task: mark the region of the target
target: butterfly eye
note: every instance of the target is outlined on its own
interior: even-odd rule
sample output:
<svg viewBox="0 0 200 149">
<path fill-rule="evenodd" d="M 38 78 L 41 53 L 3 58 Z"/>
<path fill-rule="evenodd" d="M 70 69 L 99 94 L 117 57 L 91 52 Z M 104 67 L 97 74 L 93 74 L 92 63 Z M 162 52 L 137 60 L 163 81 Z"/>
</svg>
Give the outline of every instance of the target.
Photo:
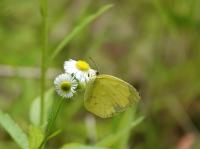
<svg viewBox="0 0 200 149">
<path fill-rule="evenodd" d="M 97 70 L 96 75 L 99 75 L 99 72 Z"/>
<path fill-rule="evenodd" d="M 88 77 L 90 77 L 90 74 L 88 74 Z"/>
</svg>

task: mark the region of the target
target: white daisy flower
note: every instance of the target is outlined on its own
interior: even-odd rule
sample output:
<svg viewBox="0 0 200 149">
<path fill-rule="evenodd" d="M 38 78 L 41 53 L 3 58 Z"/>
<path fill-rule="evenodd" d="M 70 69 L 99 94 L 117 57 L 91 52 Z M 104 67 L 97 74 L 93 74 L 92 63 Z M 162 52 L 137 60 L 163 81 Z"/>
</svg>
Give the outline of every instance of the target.
<svg viewBox="0 0 200 149">
<path fill-rule="evenodd" d="M 54 86 L 55 84 L 56 91 L 58 94 L 59 95 L 65 98 L 71 98 L 76 91 L 75 89 L 77 88 L 78 84 L 75 78 L 72 76 L 68 74 L 61 74 L 57 76 L 54 81 Z"/>
<path fill-rule="evenodd" d="M 96 76 L 97 71 L 93 69 L 91 69 L 89 64 L 86 62 L 82 60 L 75 61 L 75 60 L 70 59 L 69 61 L 65 61 L 64 64 L 64 69 L 66 73 L 73 74 L 75 77 L 79 82 L 84 84 L 88 82 L 92 77 Z"/>
</svg>

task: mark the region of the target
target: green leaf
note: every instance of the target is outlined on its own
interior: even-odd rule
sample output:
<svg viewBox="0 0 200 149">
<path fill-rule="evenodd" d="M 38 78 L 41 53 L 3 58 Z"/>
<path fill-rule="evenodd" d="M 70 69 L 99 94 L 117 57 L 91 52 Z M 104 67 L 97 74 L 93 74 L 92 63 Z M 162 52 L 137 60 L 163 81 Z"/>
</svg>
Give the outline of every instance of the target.
<svg viewBox="0 0 200 149">
<path fill-rule="evenodd" d="M 107 148 L 95 146 L 89 146 L 76 143 L 69 143 L 71 144 L 67 144 L 60 148 L 63 149 L 109 149 Z"/>
<path fill-rule="evenodd" d="M 65 46 L 70 42 L 70 40 L 80 33 L 87 25 L 93 21 L 98 17 L 108 10 L 112 7 L 114 6 L 111 4 L 109 4 L 99 9 L 99 11 L 96 11 L 98 12 L 87 17 L 79 24 L 74 28 L 70 34 L 66 36 L 56 48 L 54 51 L 54 52 L 51 57 L 51 60 L 53 60 L 64 47 Z"/>
<path fill-rule="evenodd" d="M 127 109 L 127 111 L 123 113 L 122 118 L 121 116 L 118 123 L 117 130 L 115 131 L 120 131 L 127 127 L 131 127 L 132 123 L 134 120 L 135 116 L 136 108 L 131 108 Z M 117 149 L 122 149 L 127 148 L 128 141 L 130 136 L 131 131 L 126 131 L 126 133 L 124 133 L 123 138 L 124 139 L 120 139 L 117 143 L 114 144 L 114 148 Z"/>
<path fill-rule="evenodd" d="M 40 108 L 41 110 L 40 105 L 40 97 L 36 97 L 38 98 L 34 99 L 31 105 L 30 111 L 29 114 L 30 120 L 33 125 L 38 126 L 40 125 Z M 44 119 L 43 120 L 45 126 L 47 124 L 48 114 L 49 111 L 53 102 L 53 98 L 51 97 L 53 97 L 54 89 L 52 88 L 50 89 L 45 92 L 44 107 L 44 117 L 43 117 Z"/>
<path fill-rule="evenodd" d="M 22 130 L 12 119 L 9 115 L 4 113 L 1 110 L 0 112 L 0 124 L 10 135 L 22 149 L 28 149 L 28 140 L 27 136 Z"/>
<path fill-rule="evenodd" d="M 34 126 L 30 126 L 29 131 L 29 149 L 38 149 L 43 140 L 44 136 L 40 128 Z"/>
<path fill-rule="evenodd" d="M 52 133 L 47 137 L 47 141 L 58 135 L 60 132 L 61 134 L 61 130 L 59 129 L 57 130 Z"/>
<path fill-rule="evenodd" d="M 126 128 L 122 129 L 115 134 L 112 134 L 104 138 L 104 139 L 97 143 L 97 145 L 102 146 L 109 147 L 113 145 L 119 141 L 123 136 L 133 128 L 143 121 L 144 117 L 141 117 L 137 119 L 133 122 L 131 124 L 129 127 L 124 127 Z"/>
</svg>

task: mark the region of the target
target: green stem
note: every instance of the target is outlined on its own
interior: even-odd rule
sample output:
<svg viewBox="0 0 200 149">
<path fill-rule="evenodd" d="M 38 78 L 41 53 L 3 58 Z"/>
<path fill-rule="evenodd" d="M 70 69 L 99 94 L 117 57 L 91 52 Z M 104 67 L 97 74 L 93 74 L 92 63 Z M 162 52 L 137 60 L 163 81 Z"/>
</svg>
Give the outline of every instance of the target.
<svg viewBox="0 0 200 149">
<path fill-rule="evenodd" d="M 58 103 L 54 103 L 52 106 L 51 113 L 50 111 L 49 119 L 45 132 L 45 134 L 46 132 L 45 137 L 40 146 L 39 149 L 42 149 L 47 141 L 48 141 L 49 136 L 51 136 L 53 127 L 54 127 L 54 125 L 60 111 L 61 111 L 62 107 L 66 101 L 65 99 L 60 99 L 60 100 Z"/>
<path fill-rule="evenodd" d="M 46 64 L 46 55 L 48 47 L 48 11 L 47 0 L 40 0 L 40 8 L 42 19 L 42 48 L 41 65 L 41 99 L 40 103 L 41 101 L 40 112 L 40 122 L 41 126 L 43 124 L 44 112 L 44 99 L 45 85 L 46 69 L 47 71 Z"/>
<path fill-rule="evenodd" d="M 56 107 L 55 111 L 53 107 L 52 108 L 52 112 L 50 113 L 53 113 L 53 116 L 49 118 L 49 120 L 46 130 L 46 137 L 48 138 L 51 133 L 52 133 L 52 129 L 54 125 L 56 120 L 59 113 L 62 108 L 62 107 L 66 101 L 63 97 L 62 100 L 61 98 L 57 106 Z M 53 106 L 55 106 L 54 104 Z"/>
</svg>

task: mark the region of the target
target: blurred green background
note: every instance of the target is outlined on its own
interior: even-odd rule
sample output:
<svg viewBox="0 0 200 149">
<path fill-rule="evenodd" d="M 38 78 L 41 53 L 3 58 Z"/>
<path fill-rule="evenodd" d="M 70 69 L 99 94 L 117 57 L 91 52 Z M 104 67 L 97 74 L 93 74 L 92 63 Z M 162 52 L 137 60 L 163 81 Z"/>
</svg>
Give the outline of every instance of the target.
<svg viewBox="0 0 200 149">
<path fill-rule="evenodd" d="M 145 148 L 154 149 L 176 148 L 181 149 L 189 144 L 190 148 L 198 148 L 200 124 L 200 42 L 200 0 L 194 0 L 94 0 L 49 0 L 49 44 L 48 55 L 52 54 L 53 50 L 60 41 L 78 24 L 87 16 L 94 13 L 101 7 L 109 3 L 115 4 L 113 8 L 94 21 L 69 43 L 50 65 L 50 70 L 47 80 L 47 89 L 53 86 L 53 80 L 56 74 L 63 72 L 63 62 L 69 58 L 76 59 L 83 59 L 90 62 L 91 66 L 95 68 L 95 64 L 90 60 L 90 56 L 96 64 L 100 73 L 110 74 L 122 78 L 136 87 L 140 93 L 142 97 L 137 113 L 146 117 L 138 126 L 131 130 L 126 139 L 128 143 L 128 148 L 133 149 L 141 149 Z M 37 0 L 0 0 L 0 7 L 0 109 L 9 113 L 19 124 L 27 132 L 29 121 L 29 108 L 33 99 L 39 95 L 40 91 L 39 73 L 41 54 L 41 19 Z M 120 129 L 119 123 L 121 115 L 106 120 L 91 116 L 82 105 L 82 99 L 81 97 L 73 102 L 69 102 L 65 109 L 59 117 L 57 127 L 64 128 L 60 134 L 49 142 L 48 148 L 59 148 L 62 144 L 70 142 L 77 142 L 86 144 L 96 140 L 91 140 L 90 133 L 87 128 L 88 122 L 97 123 L 97 140 Z M 12 141 L 9 135 L 0 127 L 0 148 L 17 148 L 16 144 Z M 116 149 L 120 147 L 115 144 L 112 148 Z M 120 149 L 126 149 L 125 145 Z"/>
</svg>

